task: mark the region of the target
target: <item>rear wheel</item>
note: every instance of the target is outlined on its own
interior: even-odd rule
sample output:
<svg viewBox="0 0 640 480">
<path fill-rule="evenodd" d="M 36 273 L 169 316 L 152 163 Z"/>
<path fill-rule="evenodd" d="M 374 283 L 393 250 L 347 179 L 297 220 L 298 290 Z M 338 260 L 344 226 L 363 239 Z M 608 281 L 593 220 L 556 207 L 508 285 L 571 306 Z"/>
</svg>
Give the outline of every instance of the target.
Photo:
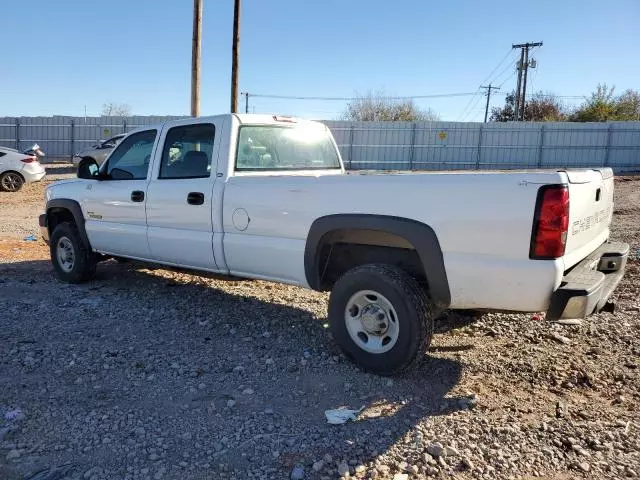
<svg viewBox="0 0 640 480">
<path fill-rule="evenodd" d="M 85 247 L 80 238 L 79 233 L 75 224 L 70 222 L 65 222 L 58 224 L 54 229 L 50 241 L 50 248 L 51 260 L 58 278 L 62 281 L 68 283 L 80 283 L 88 280 L 94 276 L 97 263 L 95 255 Z"/>
<path fill-rule="evenodd" d="M 433 331 L 433 321 L 435 314 L 431 301 L 415 279 L 401 269 L 390 265 L 371 264 L 354 268 L 342 276 L 336 283 L 331 293 L 329 305 L 329 322 L 333 336 L 345 354 L 364 370 L 383 375 L 397 374 L 412 367 L 423 358 L 429 346 Z"/>
<path fill-rule="evenodd" d="M 15 172 L 4 172 L 0 177 L 0 190 L 10 192 L 15 192 L 19 191 L 22 187 L 24 183 L 23 177 L 19 174 Z"/>
</svg>

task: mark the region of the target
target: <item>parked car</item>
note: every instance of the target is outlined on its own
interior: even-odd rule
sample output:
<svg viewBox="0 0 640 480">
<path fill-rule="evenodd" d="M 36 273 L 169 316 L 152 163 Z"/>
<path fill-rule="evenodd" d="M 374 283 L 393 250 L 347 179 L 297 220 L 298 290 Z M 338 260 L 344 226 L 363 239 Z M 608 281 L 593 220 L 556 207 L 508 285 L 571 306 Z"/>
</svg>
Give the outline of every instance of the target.
<svg viewBox="0 0 640 480">
<path fill-rule="evenodd" d="M 0 147 L 0 190 L 10 192 L 15 192 L 21 189 L 24 183 L 28 183 L 40 181 L 45 175 L 45 169 L 39 162 L 39 157 L 45 156 L 38 144 L 35 144 L 25 152 L 6 147 Z"/>
<path fill-rule="evenodd" d="M 50 243 L 51 262 L 60 281 L 75 283 L 91 279 L 98 262 L 110 256 L 291 284 L 331 292 L 328 313 L 332 336 L 349 357 L 365 370 L 387 375 L 408 369 L 424 356 L 431 339 L 435 320 L 443 309 L 547 312 L 547 319 L 580 318 L 612 306 L 608 299 L 624 274 L 629 244 L 608 242 L 613 210 L 614 179 L 612 169 L 456 172 L 400 174 L 346 174 L 334 139 L 324 124 L 277 116 L 228 114 L 212 117 L 175 120 L 128 134 L 99 169 L 77 171 L 80 180 L 63 181 L 47 186 L 45 212 L 39 219 L 43 237 Z"/>
<path fill-rule="evenodd" d="M 95 162 L 99 167 L 107 157 L 126 135 L 127 134 L 118 134 L 106 140 L 99 141 L 99 142 L 88 149 L 74 155 L 72 160 L 74 165 L 78 166 L 82 160 Z"/>
</svg>

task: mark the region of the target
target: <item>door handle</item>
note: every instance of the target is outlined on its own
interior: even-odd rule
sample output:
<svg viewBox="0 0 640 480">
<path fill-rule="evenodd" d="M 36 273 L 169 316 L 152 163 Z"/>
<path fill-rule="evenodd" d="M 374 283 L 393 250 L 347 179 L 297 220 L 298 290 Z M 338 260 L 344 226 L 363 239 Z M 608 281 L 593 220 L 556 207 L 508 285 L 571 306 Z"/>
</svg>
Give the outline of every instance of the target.
<svg viewBox="0 0 640 480">
<path fill-rule="evenodd" d="M 145 195 L 143 191 L 132 191 L 131 196 L 131 201 L 136 202 L 143 202 L 145 197 Z"/>
<path fill-rule="evenodd" d="M 204 194 L 200 192 L 189 192 L 187 198 L 187 203 L 191 205 L 202 205 L 204 202 Z"/>
</svg>

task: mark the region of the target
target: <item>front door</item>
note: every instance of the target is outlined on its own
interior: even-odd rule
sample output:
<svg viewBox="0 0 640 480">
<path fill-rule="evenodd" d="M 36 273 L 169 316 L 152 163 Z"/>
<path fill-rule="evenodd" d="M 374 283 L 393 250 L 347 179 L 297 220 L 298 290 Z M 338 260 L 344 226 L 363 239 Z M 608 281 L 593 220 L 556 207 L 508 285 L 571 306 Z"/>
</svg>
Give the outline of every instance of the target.
<svg viewBox="0 0 640 480">
<path fill-rule="evenodd" d="M 109 157 L 106 164 L 102 166 L 101 171 L 104 175 L 102 180 L 87 182 L 84 193 L 81 197 L 81 205 L 86 222 L 86 231 L 93 249 L 105 253 L 122 256 L 146 259 L 150 257 L 147 238 L 146 208 L 148 177 L 158 130 L 152 129 L 132 134 L 124 139 Z"/>
<path fill-rule="evenodd" d="M 162 149 L 148 189 L 147 211 L 148 241 L 152 258 L 158 261 L 182 266 L 214 271 L 218 269 L 215 260 L 213 249 L 213 226 L 212 222 L 213 194 L 219 143 L 216 139 L 216 124 L 210 120 L 200 120 L 189 119 L 163 132 L 160 144 Z"/>
</svg>

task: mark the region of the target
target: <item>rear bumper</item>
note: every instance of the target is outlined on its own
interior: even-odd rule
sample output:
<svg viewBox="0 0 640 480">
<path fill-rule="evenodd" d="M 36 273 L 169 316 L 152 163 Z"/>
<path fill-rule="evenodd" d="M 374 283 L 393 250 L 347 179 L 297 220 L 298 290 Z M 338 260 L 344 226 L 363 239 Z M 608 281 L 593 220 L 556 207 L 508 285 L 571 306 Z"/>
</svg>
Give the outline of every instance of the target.
<svg viewBox="0 0 640 480">
<path fill-rule="evenodd" d="M 584 318 L 603 309 L 611 295 L 623 277 L 629 252 L 629 245 L 625 243 L 605 243 L 574 267 L 564 276 L 560 287 L 553 293 L 546 318 L 550 320 Z"/>
<path fill-rule="evenodd" d="M 44 241 L 48 244 L 49 244 L 49 235 L 47 219 L 47 215 L 42 213 L 39 217 L 39 224 L 41 235 Z"/>
<path fill-rule="evenodd" d="M 20 172 L 24 178 L 26 183 L 31 183 L 40 181 L 45 176 L 46 172 L 44 168 L 38 163 L 29 163 L 31 164 L 26 164 Z"/>
</svg>

